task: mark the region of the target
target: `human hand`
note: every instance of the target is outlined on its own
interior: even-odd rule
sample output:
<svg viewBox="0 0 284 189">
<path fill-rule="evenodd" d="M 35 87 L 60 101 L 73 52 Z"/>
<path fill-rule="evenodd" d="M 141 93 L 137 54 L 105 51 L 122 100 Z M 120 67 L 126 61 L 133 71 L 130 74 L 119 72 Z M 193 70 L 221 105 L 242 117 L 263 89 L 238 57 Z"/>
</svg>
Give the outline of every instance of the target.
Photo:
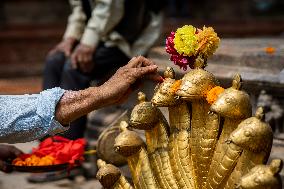
<svg viewBox="0 0 284 189">
<path fill-rule="evenodd" d="M 71 52 L 75 45 L 77 41 L 76 39 L 72 38 L 68 38 L 64 39 L 51 50 L 48 54 L 51 55 L 57 52 L 63 52 L 67 57 L 71 55 Z"/>
<path fill-rule="evenodd" d="M 109 105 L 123 102 L 129 95 L 134 89 L 140 81 L 140 79 L 144 78 L 148 78 L 157 82 L 162 82 L 163 78 L 157 73 L 157 66 L 150 60 L 144 57 L 140 56 L 139 57 L 135 57 L 130 60 L 128 64 L 118 69 L 117 71 L 109 80 L 99 87 L 100 94 L 104 105 Z"/>
<path fill-rule="evenodd" d="M 94 54 L 95 49 L 89 46 L 83 44 L 79 44 L 75 49 L 71 56 L 71 63 L 73 68 L 75 69 L 79 68 L 82 72 L 86 73 L 90 73 L 92 70 L 94 66 L 94 65 L 92 62 L 93 52 Z"/>
<path fill-rule="evenodd" d="M 7 168 L 4 162 L 11 159 L 12 160 L 14 159 L 23 153 L 23 152 L 16 148 L 16 147 L 9 145 L 0 145 L 0 170 L 4 172 L 10 172 L 13 170 L 9 170 L 8 166 Z"/>
</svg>

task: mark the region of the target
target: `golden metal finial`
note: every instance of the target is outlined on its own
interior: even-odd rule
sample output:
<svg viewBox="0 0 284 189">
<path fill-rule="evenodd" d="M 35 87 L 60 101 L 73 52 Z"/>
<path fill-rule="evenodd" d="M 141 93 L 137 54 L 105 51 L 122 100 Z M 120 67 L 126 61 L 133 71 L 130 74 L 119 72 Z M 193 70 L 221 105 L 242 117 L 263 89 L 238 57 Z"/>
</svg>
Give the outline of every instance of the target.
<svg viewBox="0 0 284 189">
<path fill-rule="evenodd" d="M 120 170 L 116 167 L 110 164 L 106 164 L 105 162 L 101 160 L 102 161 L 98 161 L 98 166 L 102 165 L 104 166 L 100 167 L 99 171 L 98 171 L 96 176 L 97 178 L 103 186 L 104 188 L 108 189 L 113 188 L 113 187 L 117 181 L 119 181 L 121 174 Z"/>
<path fill-rule="evenodd" d="M 236 74 L 233 78 L 232 84 L 232 88 L 237 89 L 235 90 L 240 90 L 242 86 L 241 81 L 242 83 L 242 79 L 240 74 Z"/>
<path fill-rule="evenodd" d="M 258 107 L 256 111 L 255 116 L 256 118 L 263 121 L 265 117 L 264 111 L 263 107 Z"/>
<path fill-rule="evenodd" d="M 121 132 L 126 131 L 129 125 L 126 121 L 121 121 L 120 124 L 120 128 Z"/>
<path fill-rule="evenodd" d="M 144 142 L 139 136 L 136 132 L 126 129 L 128 128 L 123 128 L 125 129 L 116 137 L 114 147 L 115 151 L 120 154 L 126 157 L 136 153 L 140 150 L 143 145 L 144 147 Z"/>
<path fill-rule="evenodd" d="M 283 161 L 280 159 L 273 159 L 270 164 L 270 166 L 269 166 L 271 171 L 274 175 L 277 174 L 282 170 L 283 166 Z"/>
<path fill-rule="evenodd" d="M 146 101 L 147 100 L 146 97 L 145 93 L 141 92 L 138 92 L 138 102 L 141 103 Z"/>
<path fill-rule="evenodd" d="M 175 73 L 173 68 L 171 67 L 167 67 L 164 73 L 164 77 L 167 78 L 175 79 Z"/>
<path fill-rule="evenodd" d="M 105 166 L 106 164 L 106 162 L 101 159 L 98 159 L 97 162 L 98 168 L 101 168 Z"/>
</svg>

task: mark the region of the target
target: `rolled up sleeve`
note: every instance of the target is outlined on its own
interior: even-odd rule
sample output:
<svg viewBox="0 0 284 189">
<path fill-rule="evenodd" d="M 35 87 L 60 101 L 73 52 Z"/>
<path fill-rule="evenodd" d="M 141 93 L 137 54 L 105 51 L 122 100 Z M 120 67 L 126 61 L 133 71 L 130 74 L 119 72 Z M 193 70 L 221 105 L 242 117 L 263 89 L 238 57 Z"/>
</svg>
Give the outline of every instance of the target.
<svg viewBox="0 0 284 189">
<path fill-rule="evenodd" d="M 27 95 L 1 95 L 0 98 L 0 143 L 11 143 L 26 142 L 34 140 L 39 139 L 47 135 L 53 135 L 64 131 L 68 129 L 68 127 L 65 127 L 55 120 L 55 116 L 56 106 L 59 101 L 64 94 L 65 90 L 58 88 L 52 88 L 54 89 L 45 90 L 39 94 Z"/>
</svg>

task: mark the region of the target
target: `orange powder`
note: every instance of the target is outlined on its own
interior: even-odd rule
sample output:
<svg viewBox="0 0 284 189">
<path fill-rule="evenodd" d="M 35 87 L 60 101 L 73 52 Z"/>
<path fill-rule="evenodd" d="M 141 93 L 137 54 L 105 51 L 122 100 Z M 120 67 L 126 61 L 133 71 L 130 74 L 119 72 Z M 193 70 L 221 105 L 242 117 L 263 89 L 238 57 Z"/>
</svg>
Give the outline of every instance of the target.
<svg viewBox="0 0 284 189">
<path fill-rule="evenodd" d="M 171 92 L 175 93 L 178 89 L 180 86 L 182 82 L 181 80 L 176 80 L 172 86 L 171 88 Z"/>
<path fill-rule="evenodd" d="M 213 104 L 217 99 L 219 94 L 223 92 L 224 90 L 225 89 L 219 86 L 217 86 L 213 88 L 207 93 L 207 95 L 206 99 L 209 104 Z"/>
</svg>

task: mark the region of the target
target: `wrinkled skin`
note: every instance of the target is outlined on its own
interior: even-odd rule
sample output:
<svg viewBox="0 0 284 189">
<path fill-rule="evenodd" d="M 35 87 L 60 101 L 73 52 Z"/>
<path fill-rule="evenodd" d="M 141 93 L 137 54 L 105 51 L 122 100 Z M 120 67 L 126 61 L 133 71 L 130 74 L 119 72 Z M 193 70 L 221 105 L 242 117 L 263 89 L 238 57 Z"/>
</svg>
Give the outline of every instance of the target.
<svg viewBox="0 0 284 189">
<path fill-rule="evenodd" d="M 121 103 L 128 98 L 128 97 L 133 90 L 133 86 L 138 82 L 144 77 L 147 77 L 152 80 L 158 82 L 162 79 L 157 72 L 157 66 L 151 61 L 141 56 L 139 57 L 135 57 L 130 60 L 128 64 L 118 69 L 116 73 L 107 81 L 102 85 L 98 87 L 91 87 L 87 89 L 79 91 L 66 91 L 63 96 L 60 100 L 56 108 L 56 112 L 55 114 L 56 120 L 63 124 L 67 124 L 83 115 L 84 115 L 96 109 L 112 105 Z"/>
</svg>

